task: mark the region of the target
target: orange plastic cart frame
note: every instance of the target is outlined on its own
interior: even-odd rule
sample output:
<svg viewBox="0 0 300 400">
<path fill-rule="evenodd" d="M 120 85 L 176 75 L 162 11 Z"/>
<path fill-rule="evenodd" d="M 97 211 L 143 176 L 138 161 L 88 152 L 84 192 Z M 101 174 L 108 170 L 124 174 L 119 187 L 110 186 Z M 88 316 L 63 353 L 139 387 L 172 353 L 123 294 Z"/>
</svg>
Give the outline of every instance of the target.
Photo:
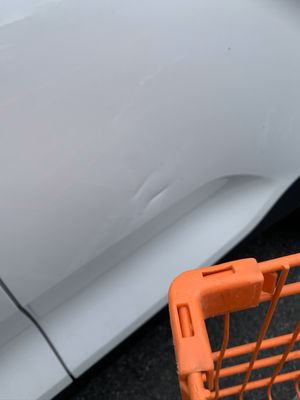
<svg viewBox="0 0 300 400">
<path fill-rule="evenodd" d="M 286 361 L 300 360 L 300 350 L 293 350 L 295 343 L 300 341 L 300 315 L 296 318 L 294 332 L 286 335 L 265 339 L 267 331 L 278 302 L 280 298 L 300 294 L 300 282 L 285 284 L 290 268 L 300 266 L 300 253 L 293 255 L 259 263 L 254 259 L 245 259 L 200 269 L 185 272 L 175 279 L 169 290 L 169 309 L 177 362 L 180 387 L 183 400 L 207 400 L 218 399 L 237 394 L 239 399 L 243 399 L 244 393 L 256 389 L 266 387 L 267 399 L 272 399 L 271 391 L 273 384 L 289 381 L 293 381 L 297 398 L 300 399 L 300 369 L 286 373 L 280 373 Z M 256 342 L 228 348 L 230 324 L 230 313 L 254 307 L 263 302 L 270 302 L 270 304 Z M 206 328 L 205 319 L 220 315 L 224 315 L 224 329 L 222 345 L 220 351 L 212 352 Z M 244 378 L 242 384 L 223 388 L 219 387 L 221 378 L 244 373 Z M 223 359 L 232 358 L 249 353 L 250 358 L 249 362 L 222 368 Z M 272 376 L 257 380 L 250 380 L 252 370 L 274 366 Z M 284 346 L 283 352 L 279 355 L 257 359 L 259 350 Z"/>
</svg>

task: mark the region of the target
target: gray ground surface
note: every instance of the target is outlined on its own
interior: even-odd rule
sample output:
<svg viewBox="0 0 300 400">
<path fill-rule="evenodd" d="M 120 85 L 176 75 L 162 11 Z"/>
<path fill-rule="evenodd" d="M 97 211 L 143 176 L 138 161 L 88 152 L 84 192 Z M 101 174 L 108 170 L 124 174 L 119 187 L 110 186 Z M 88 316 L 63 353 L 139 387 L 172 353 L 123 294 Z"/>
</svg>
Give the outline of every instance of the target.
<svg viewBox="0 0 300 400">
<path fill-rule="evenodd" d="M 85 374 L 54 400 L 172 400 L 180 400 L 179 396 L 170 328 L 167 309 L 164 309 L 156 316 L 115 350 Z M 228 254 L 222 261 L 248 257 L 256 257 L 259 261 L 300 251 L 300 212 L 297 212 L 263 233 L 252 235 L 246 239 Z M 262 319 L 266 310 L 266 306 L 260 306 L 259 309 L 252 310 L 242 315 L 232 315 L 231 320 L 231 335 L 230 344 L 243 343 L 256 338 L 259 323 Z M 270 329 L 270 335 L 274 333 L 283 334 L 292 330 L 300 315 L 300 300 L 298 296 L 283 301 L 280 308 L 280 313 L 276 313 Z M 277 385 L 274 391 L 274 399 L 286 400 L 293 399 L 294 395 L 292 384 Z M 212 346 L 218 347 L 220 341 L 219 332 L 223 322 L 219 320 L 208 321 L 208 327 L 212 340 Z M 262 400 L 266 398 L 265 392 L 257 391 L 244 397 L 248 399 Z M 291 278 L 300 280 L 300 270 Z M 254 373 L 253 378 L 263 377 L 267 375 Z M 289 363 L 291 368 L 295 368 L 296 364 Z M 300 368 L 299 362 L 296 367 Z"/>
</svg>

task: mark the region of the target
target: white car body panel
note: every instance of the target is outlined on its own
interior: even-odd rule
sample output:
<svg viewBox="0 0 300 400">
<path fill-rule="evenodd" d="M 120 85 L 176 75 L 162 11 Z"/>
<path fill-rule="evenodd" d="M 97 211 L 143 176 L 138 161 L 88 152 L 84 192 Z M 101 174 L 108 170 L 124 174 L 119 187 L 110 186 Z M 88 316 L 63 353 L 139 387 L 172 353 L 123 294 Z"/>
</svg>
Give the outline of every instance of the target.
<svg viewBox="0 0 300 400">
<path fill-rule="evenodd" d="M 0 271 L 2 279 L 23 307 L 27 309 L 43 329 L 72 373 L 77 376 L 91 365 L 165 304 L 167 288 L 173 277 L 182 270 L 215 261 L 252 229 L 280 196 L 299 175 L 300 115 L 300 56 L 298 49 L 300 40 L 299 7 L 295 1 L 229 0 L 222 2 L 216 0 L 160 1 L 114 0 L 0 1 L 0 188 Z"/>
</svg>

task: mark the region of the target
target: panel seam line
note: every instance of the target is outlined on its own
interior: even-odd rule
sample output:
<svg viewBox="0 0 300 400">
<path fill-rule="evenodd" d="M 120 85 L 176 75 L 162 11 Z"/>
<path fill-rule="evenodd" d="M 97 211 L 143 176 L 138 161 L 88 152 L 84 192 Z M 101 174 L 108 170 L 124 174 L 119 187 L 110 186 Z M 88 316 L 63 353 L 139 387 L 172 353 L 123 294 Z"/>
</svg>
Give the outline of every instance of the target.
<svg viewBox="0 0 300 400">
<path fill-rule="evenodd" d="M 45 340 L 60 363 L 66 372 L 74 382 L 75 378 L 56 348 L 47 334 L 39 323 L 31 314 L 18 300 L 15 296 L 3 281 L 0 277 L 0 285 L 7 295 L 15 305 L 21 313 L 25 315 L 34 325 L 38 330 Z"/>
</svg>

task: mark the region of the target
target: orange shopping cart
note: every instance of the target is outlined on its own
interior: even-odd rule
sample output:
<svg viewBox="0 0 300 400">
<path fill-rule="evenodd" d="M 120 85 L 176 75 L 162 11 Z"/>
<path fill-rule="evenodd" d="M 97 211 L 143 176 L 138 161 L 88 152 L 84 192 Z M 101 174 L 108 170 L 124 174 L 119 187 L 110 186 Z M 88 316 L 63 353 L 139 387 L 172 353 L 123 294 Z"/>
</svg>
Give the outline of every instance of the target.
<svg viewBox="0 0 300 400">
<path fill-rule="evenodd" d="M 226 398 L 244 399 L 245 394 L 256 389 L 264 389 L 266 395 L 262 398 L 272 399 L 272 385 L 288 382 L 294 387 L 296 399 L 300 400 L 300 350 L 297 346 L 300 341 L 300 315 L 293 313 L 293 332 L 286 332 L 282 335 L 270 336 L 268 330 L 273 316 L 281 298 L 293 296 L 295 301 L 300 301 L 295 296 L 300 293 L 300 281 L 289 283 L 288 276 L 290 270 L 300 265 L 300 253 L 289 256 L 258 263 L 255 259 L 245 259 L 185 272 L 175 279 L 169 290 L 169 309 L 176 356 L 180 388 L 183 400 L 208 400 Z M 267 302 L 269 304 L 255 341 L 228 347 L 230 332 L 230 314 L 246 310 Z M 212 351 L 206 324 L 207 318 L 224 316 L 222 343 L 218 351 Z M 259 379 L 252 379 L 256 370 L 267 370 L 267 376 Z M 285 373 L 284 368 L 289 361 L 293 361 L 293 369 Z M 276 354 L 260 357 L 266 349 L 274 350 Z M 240 356 L 247 357 L 247 362 L 239 362 Z M 232 377 L 238 377 L 240 381 L 233 381 Z M 231 362 L 224 367 L 226 360 Z"/>
</svg>

